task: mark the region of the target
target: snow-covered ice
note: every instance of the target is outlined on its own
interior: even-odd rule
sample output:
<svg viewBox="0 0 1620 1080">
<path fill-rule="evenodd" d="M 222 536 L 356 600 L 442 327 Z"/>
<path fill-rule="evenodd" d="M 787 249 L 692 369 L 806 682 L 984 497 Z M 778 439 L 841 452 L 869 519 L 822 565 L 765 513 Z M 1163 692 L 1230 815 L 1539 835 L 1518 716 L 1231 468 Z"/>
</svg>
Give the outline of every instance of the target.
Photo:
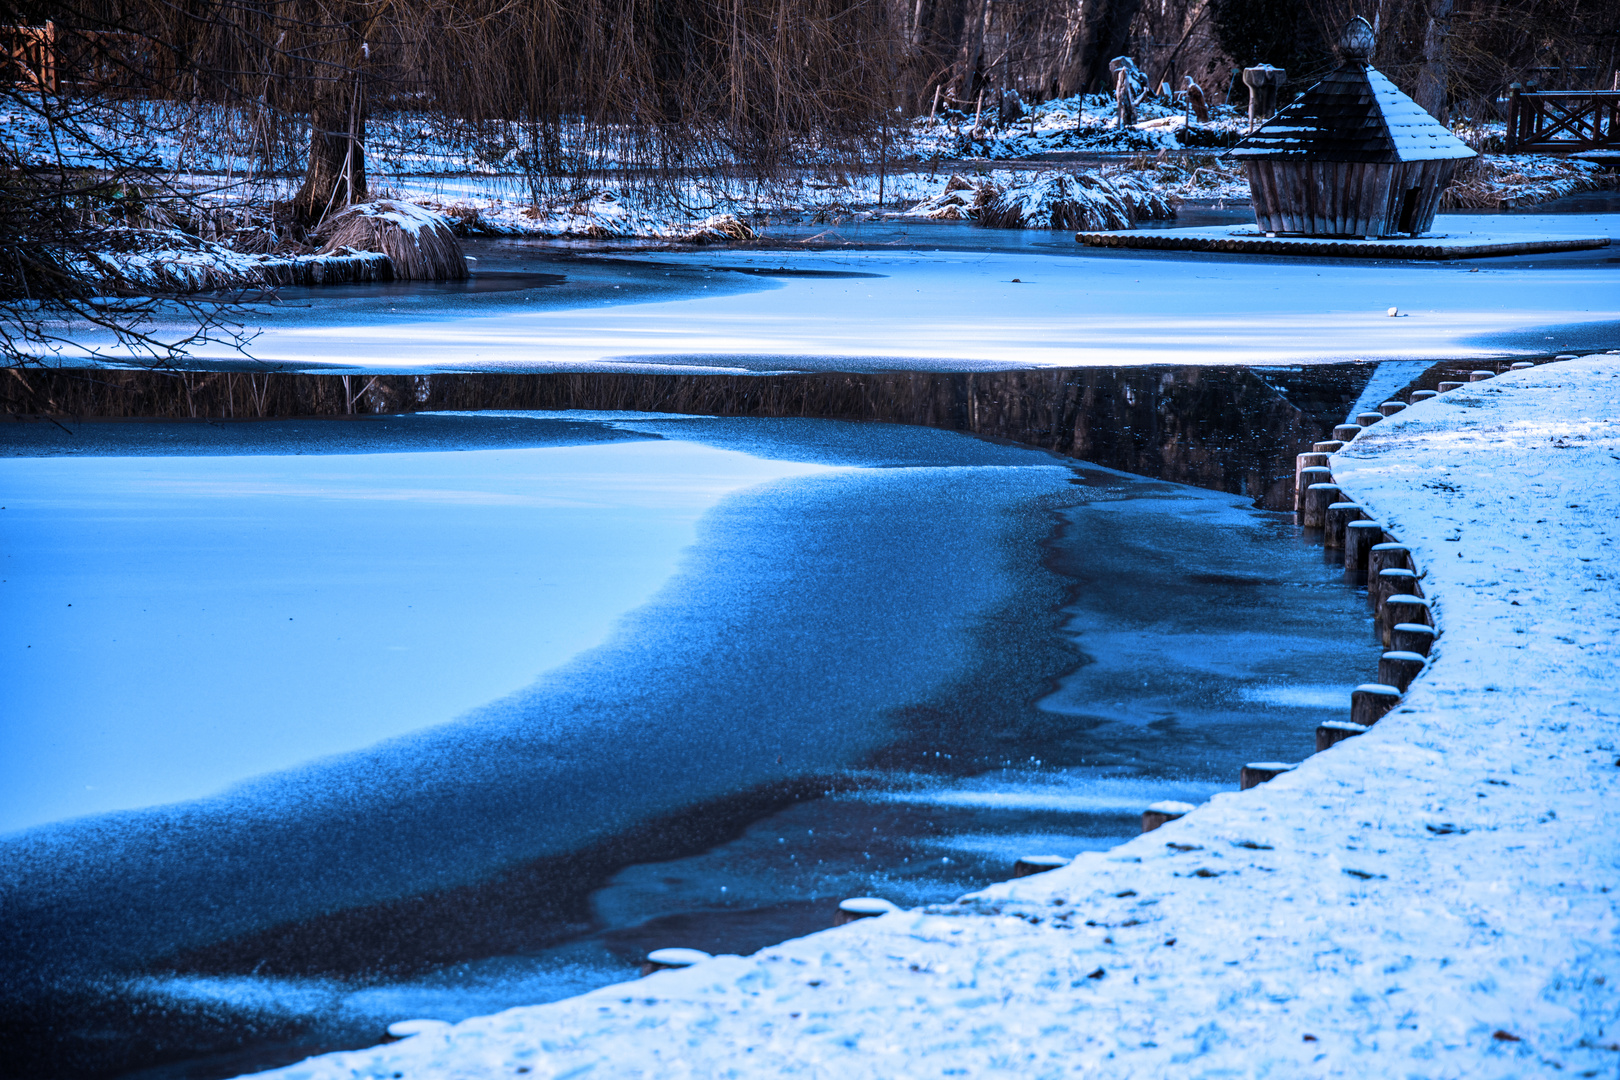
<svg viewBox="0 0 1620 1080">
<path fill-rule="evenodd" d="M 387 1046 L 317 1058 L 270 1074 L 288 1080 L 489 1076 L 876 1077 L 1010 1073 L 1031 1076 L 1611 1076 L 1620 1062 L 1620 872 L 1605 810 L 1620 793 L 1620 695 L 1616 695 L 1620 359 L 1597 357 L 1511 373 L 1419 404 L 1377 425 L 1332 459 L 1336 478 L 1411 548 L 1444 631 L 1428 669 L 1380 724 L 1252 791 L 1221 793 L 1190 815 L 1105 853 L 1084 852 L 1067 868 L 991 887 L 954 905 L 894 914 L 540 1007 L 515 1009 Z"/>
<path fill-rule="evenodd" d="M 681 270 L 712 274 L 675 292 L 633 294 L 634 280 L 618 293 L 594 293 L 574 306 L 485 308 L 466 300 L 441 303 L 428 318 L 331 313 L 272 310 L 248 351 L 259 360 L 308 369 L 377 371 L 484 370 L 576 370 L 709 371 L 952 369 L 1139 363 L 1214 364 L 1292 363 L 1354 359 L 1423 359 L 1495 355 L 1533 339 L 1538 351 L 1611 341 L 1620 307 L 1611 269 L 1598 260 L 1555 268 L 1511 263 L 1476 265 L 1341 264 L 1252 258 L 1163 256 L 1156 253 L 1080 254 L 1071 237 L 1057 235 L 1058 253 L 908 249 L 823 252 L 763 250 L 616 256 L 619 266 L 644 266 L 649 282 Z M 1517 227 L 1553 236 L 1620 234 L 1620 215 L 1526 216 Z M 1447 232 L 1490 231 L 1501 218 L 1456 214 L 1442 219 Z M 781 268 L 873 276 L 768 276 Z M 207 360 L 240 359 L 220 347 Z M 1387 318 L 1391 305 L 1408 317 Z"/>
<path fill-rule="evenodd" d="M 540 672 L 602 642 L 617 618 L 644 602 L 671 576 L 703 513 L 740 488 L 827 471 L 824 465 L 781 461 L 675 440 L 432 453 L 0 458 L 7 569 L 0 641 L 8 713 L 30 722 L 0 724 L 0 833 L 71 817 L 204 797 L 238 781 L 447 721 L 530 683 Z"/>
</svg>

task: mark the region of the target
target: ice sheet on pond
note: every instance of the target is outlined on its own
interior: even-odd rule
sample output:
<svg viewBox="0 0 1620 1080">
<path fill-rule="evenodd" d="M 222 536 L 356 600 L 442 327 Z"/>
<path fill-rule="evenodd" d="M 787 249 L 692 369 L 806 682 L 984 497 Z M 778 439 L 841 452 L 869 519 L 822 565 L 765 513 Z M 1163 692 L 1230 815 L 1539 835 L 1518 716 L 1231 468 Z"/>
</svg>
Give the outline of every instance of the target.
<svg viewBox="0 0 1620 1080">
<path fill-rule="evenodd" d="M 1061 550 L 1129 586 L 1138 611 L 1242 599 L 1263 583 L 1293 589 L 1326 572 L 1314 550 L 1286 544 L 1244 500 L 1055 461 L 1034 451 L 923 429 L 869 423 L 619 416 L 612 430 L 655 440 L 569 451 L 746 454 L 823 469 L 740 490 L 709 510 L 676 576 L 597 647 L 459 723 L 249 784 L 218 800 L 55 825 L 0 844 L 0 859 L 28 902 L 12 924 L 22 941 L 53 942 L 46 969 L 107 972 L 181 950 L 181 976 L 120 989 L 132 1016 L 224 1016 L 250 1042 L 288 1017 L 316 1032 L 373 1031 L 383 1021 L 423 1015 L 451 1019 L 619 980 L 649 948 L 676 945 L 740 953 L 828 926 L 840 898 L 872 894 L 907 905 L 945 901 L 1007 875 L 1017 856 L 1103 850 L 1136 834 L 1142 808 L 1167 797 L 1202 803 L 1251 747 L 1235 694 L 1178 698 L 1180 742 L 1166 742 L 1155 722 L 1110 724 L 1073 711 L 1089 691 L 1035 708 L 1056 673 L 1076 664 L 1120 674 L 1154 657 L 1087 628 L 1088 602 L 1107 597 L 1091 580 L 1074 592 L 1042 562 Z M 422 965 L 421 938 L 452 955 L 502 955 L 382 980 L 341 995 L 324 973 L 351 963 Z M 1283 741 L 1309 732 L 1302 714 L 1265 708 L 1262 718 Z M 1240 684 L 1248 670 L 1218 656 L 1200 659 L 1200 676 Z M 1088 505 L 1103 526 L 1141 533 L 1134 546 L 1076 526 Z M 99 460 L 197 469 L 218 458 Z M 1221 562 L 1253 563 L 1261 550 L 1290 568 L 1279 576 Z M 416 417 L 387 422 L 402 431 L 476 418 Z M 1208 552 L 1211 527 L 1241 538 L 1219 557 Z M 494 417 L 503 424 L 558 424 L 558 413 Z M 471 462 L 508 450 L 409 456 Z M 1093 746 L 1113 764 L 1064 765 Z M 334 470 L 381 467 L 349 455 L 329 460 Z M 304 977 L 248 975 L 262 964 Z M 726 802 L 764 785 L 768 798 Z M 268 456 L 253 468 L 303 460 Z M 265 1011 L 285 988 L 284 1011 Z"/>
<path fill-rule="evenodd" d="M 1128 253 L 1080 255 L 1070 238 L 1057 253 L 931 251 L 918 247 L 832 251 L 761 250 L 616 256 L 611 262 L 570 271 L 602 278 L 592 288 L 551 290 L 544 306 L 464 297 L 413 306 L 409 313 L 270 310 L 252 350 L 259 359 L 308 369 L 377 371 L 486 370 L 633 370 L 731 373 L 791 370 L 943 370 L 1134 363 L 1209 364 L 1421 359 L 1486 355 L 1545 327 L 1559 350 L 1620 321 L 1611 272 L 1600 260 L 1570 264 L 1553 273 L 1522 260 L 1463 265 L 1344 264 L 1331 261 Z M 1547 236 L 1615 235 L 1620 215 L 1516 216 L 1515 230 Z M 1442 219 L 1450 234 L 1497 231 L 1500 217 L 1458 214 Z M 761 276 L 780 267 L 860 272 L 871 277 Z M 607 285 L 610 271 L 625 288 Z M 1388 318 L 1392 305 L 1408 317 Z"/>
<path fill-rule="evenodd" d="M 529 683 L 537 674 L 606 639 L 616 618 L 649 598 L 674 571 L 701 515 L 734 490 L 782 478 L 825 472 L 824 466 L 776 461 L 690 443 L 657 440 L 582 447 L 348 456 L 0 458 L 11 572 L 3 631 L 10 722 L 0 729 L 0 832 L 86 814 L 200 798 L 238 781 L 441 723 Z"/>
<path fill-rule="evenodd" d="M 128 664 L 128 678 L 165 680 L 209 636 L 253 643 L 259 619 L 325 620 L 326 633 L 294 637 L 317 653 L 304 659 L 239 649 L 241 667 L 221 672 L 218 650 L 189 677 L 229 693 L 228 713 L 263 686 L 262 717 L 221 745 L 301 761 L 365 730 L 370 740 L 460 716 L 458 721 L 240 785 L 215 799 L 44 826 L 0 844 L 12 895 L 32 897 L 17 930 L 33 942 L 59 936 L 49 966 L 101 965 L 183 949 L 332 910 L 478 880 L 507 865 L 568 852 L 697 802 L 850 766 L 895 737 L 895 710 L 939 694 L 978 663 L 980 620 L 1014 600 L 1051 608 L 1057 585 L 1035 554 L 1048 528 L 1041 502 L 1064 490 L 1070 472 L 1045 455 L 926 430 L 786 421 L 778 460 L 676 440 L 546 450 L 331 457 L 8 459 L 11 490 L 32 489 L 34 522 L 8 525 L 58 580 L 12 581 L 62 604 L 38 615 L 60 650 L 58 676 L 122 638 L 135 638 L 153 673 Z M 575 631 L 562 634 L 557 613 L 538 617 L 539 571 L 555 571 L 532 532 L 575 508 L 587 515 L 574 557 L 584 560 Z M 150 686 L 89 678 L 69 690 L 92 724 L 108 728 L 122 692 L 151 719 L 116 737 L 126 744 L 164 716 L 164 695 Z M 167 626 L 197 641 L 111 627 L 99 603 L 133 615 L 155 598 L 169 605 Z M 615 567 L 600 558 L 661 515 L 674 520 L 661 543 Z M 403 586 L 441 604 L 404 641 Z M 119 516 L 152 499 L 161 525 L 139 545 Z M 14 724 L 12 761 L 49 760 L 58 750 Z M 570 660 L 529 686 L 548 633 L 560 633 Z M 245 499 L 257 508 L 240 534 L 219 536 L 215 520 Z M 731 420 L 729 438 L 763 450 L 770 425 Z M 176 740 L 209 738 L 206 694 Z M 158 905 L 120 901 L 154 877 L 165 882 Z M 194 609 L 227 608 L 225 623 L 190 625 Z M 134 772 L 185 764 L 146 750 Z M 477 596 L 444 568 L 470 559 Z M 343 654 L 349 629 L 367 632 L 364 656 Z M 545 483 L 546 463 L 571 458 L 581 464 Z M 58 595 L 76 575 L 94 601 Z M 247 569 L 243 595 L 214 594 Z M 122 595 L 95 576 L 130 574 Z M 864 455 L 867 464 L 909 464 L 911 468 L 846 469 Z M 419 647 L 388 668 L 393 643 Z M 81 920 L 70 936 L 48 929 L 62 919 Z M 36 682 L 30 711 L 52 707 Z M 444 674 L 455 693 L 421 690 Z M 499 520 L 534 512 L 502 536 Z M 355 626 L 353 609 L 369 603 L 375 614 Z M 626 466 L 620 477 L 599 464 L 614 457 Z M 214 578 L 191 581 L 197 567 L 213 565 Z M 1005 673 L 1010 687 L 1041 676 Z M 40 794 L 17 805 L 40 815 Z M 216 765 L 205 791 L 231 771 Z M 421 663 L 438 652 L 449 671 Z"/>
</svg>

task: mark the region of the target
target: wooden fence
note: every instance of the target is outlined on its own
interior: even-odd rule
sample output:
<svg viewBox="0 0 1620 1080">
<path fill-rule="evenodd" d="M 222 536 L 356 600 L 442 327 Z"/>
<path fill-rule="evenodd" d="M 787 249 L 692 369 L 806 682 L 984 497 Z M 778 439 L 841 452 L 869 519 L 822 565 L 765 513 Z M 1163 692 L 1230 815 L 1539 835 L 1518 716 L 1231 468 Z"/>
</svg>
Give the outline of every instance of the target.
<svg viewBox="0 0 1620 1080">
<path fill-rule="evenodd" d="M 1509 97 L 1506 149 L 1511 152 L 1570 153 L 1595 150 L 1620 150 L 1620 91 L 1553 91 L 1523 92 L 1514 88 Z"/>
<path fill-rule="evenodd" d="M 43 92 L 55 93 L 57 89 L 55 31 L 54 23 L 48 22 L 43 26 L 0 26 L 0 40 L 3 44 L 5 69 L 3 76 L 7 82 Z"/>
<path fill-rule="evenodd" d="M 0 53 L 6 69 L 0 76 L 8 83 L 44 93 L 81 93 L 172 97 L 174 66 L 172 51 L 151 38 L 130 32 L 67 30 L 50 21 L 41 26 L 0 26 Z"/>
</svg>

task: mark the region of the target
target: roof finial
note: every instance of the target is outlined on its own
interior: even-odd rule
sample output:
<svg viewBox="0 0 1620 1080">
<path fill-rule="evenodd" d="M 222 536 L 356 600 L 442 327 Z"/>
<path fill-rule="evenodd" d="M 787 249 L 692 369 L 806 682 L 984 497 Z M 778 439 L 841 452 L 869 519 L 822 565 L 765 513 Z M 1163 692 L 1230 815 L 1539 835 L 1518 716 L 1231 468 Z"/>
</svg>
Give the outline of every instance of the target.
<svg viewBox="0 0 1620 1080">
<path fill-rule="evenodd" d="M 1345 60 L 1356 60 L 1367 61 L 1371 56 L 1375 47 L 1375 35 L 1372 26 L 1363 18 L 1358 16 L 1353 18 L 1347 25 L 1340 40 L 1340 50 Z"/>
</svg>

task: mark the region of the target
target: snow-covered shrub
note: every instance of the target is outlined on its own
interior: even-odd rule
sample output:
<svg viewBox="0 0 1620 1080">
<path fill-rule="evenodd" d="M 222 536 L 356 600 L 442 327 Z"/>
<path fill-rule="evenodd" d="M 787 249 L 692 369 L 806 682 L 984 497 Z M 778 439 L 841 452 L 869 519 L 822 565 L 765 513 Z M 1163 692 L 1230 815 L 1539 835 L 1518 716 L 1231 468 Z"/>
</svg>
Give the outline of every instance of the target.
<svg viewBox="0 0 1620 1080">
<path fill-rule="evenodd" d="M 1071 174 L 1061 173 L 1035 179 L 998 192 L 988 186 L 980 191 L 976 220 L 985 227 L 1079 231 L 1129 228 L 1137 219 L 1174 217 L 1174 201 L 1155 188 L 1151 178 L 1133 174 L 1121 174 L 1110 177 L 1089 171 Z"/>
<path fill-rule="evenodd" d="M 958 175 L 952 174 L 941 194 L 923 201 L 897 216 L 933 220 L 964 220 L 973 216 L 973 200 L 977 189 L 973 183 Z"/>
<path fill-rule="evenodd" d="M 179 294 L 232 291 L 288 285 L 394 280 L 393 264 L 385 254 L 341 248 L 328 254 L 281 257 L 266 254 L 250 255 L 176 229 L 139 229 L 115 227 L 104 231 L 102 249 L 87 256 L 79 268 L 85 275 L 122 288 Z"/>
</svg>

